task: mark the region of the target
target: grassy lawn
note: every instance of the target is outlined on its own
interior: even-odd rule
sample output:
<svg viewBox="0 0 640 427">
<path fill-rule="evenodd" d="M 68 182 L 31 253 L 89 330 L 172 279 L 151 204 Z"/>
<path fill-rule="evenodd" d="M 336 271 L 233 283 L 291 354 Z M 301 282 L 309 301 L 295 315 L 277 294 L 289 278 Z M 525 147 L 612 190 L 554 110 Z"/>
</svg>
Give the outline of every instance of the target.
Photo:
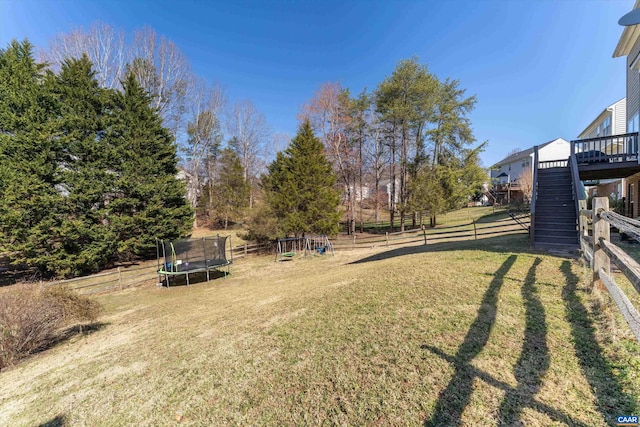
<svg viewBox="0 0 640 427">
<path fill-rule="evenodd" d="M 497 425 L 615 425 L 615 415 L 637 413 L 640 390 L 640 349 L 620 316 L 611 308 L 607 295 L 588 287 L 589 274 L 577 261 L 531 252 L 525 234 L 474 241 L 388 249 L 382 248 L 337 252 L 335 257 L 319 257 L 274 264 L 272 256 L 249 259 L 235 265 L 230 278 L 166 289 L 147 285 L 97 297 L 107 309 L 92 333 L 71 339 L 33 357 L 14 368 L 0 372 L 0 425 L 151 425 Z"/>
</svg>

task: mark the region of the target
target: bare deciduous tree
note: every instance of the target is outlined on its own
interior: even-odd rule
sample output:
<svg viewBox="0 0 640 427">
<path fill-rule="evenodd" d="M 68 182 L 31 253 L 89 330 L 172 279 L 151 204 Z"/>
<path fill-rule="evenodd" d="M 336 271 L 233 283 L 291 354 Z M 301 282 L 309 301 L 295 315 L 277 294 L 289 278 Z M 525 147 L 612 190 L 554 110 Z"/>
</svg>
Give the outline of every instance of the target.
<svg viewBox="0 0 640 427">
<path fill-rule="evenodd" d="M 253 207 L 255 192 L 255 183 L 261 163 L 261 158 L 265 155 L 266 143 L 269 139 L 271 134 L 264 115 L 256 109 L 252 102 L 247 100 L 235 103 L 228 112 L 227 121 L 227 130 L 232 139 L 230 143 L 232 147 L 239 155 L 243 169 L 244 177 L 247 182 L 251 185 L 250 200 L 249 207 Z"/>
<path fill-rule="evenodd" d="M 533 174 L 531 166 L 526 166 L 523 170 L 517 179 L 517 183 L 519 184 L 520 188 L 523 193 L 524 201 L 530 203 L 532 199 L 533 183 Z"/>
<path fill-rule="evenodd" d="M 134 32 L 134 43 L 132 48 L 130 69 L 134 74 L 139 83 L 152 94 L 153 106 L 158 109 L 164 120 L 166 126 L 176 135 L 186 109 L 186 101 L 189 90 L 189 84 L 192 80 L 192 74 L 189 61 L 175 43 L 163 37 L 158 38 L 154 30 L 149 27 Z"/>
<path fill-rule="evenodd" d="M 339 83 L 333 82 L 326 82 L 321 85 L 309 102 L 303 106 L 299 115 L 300 120 L 309 119 L 314 131 L 318 133 L 325 146 L 328 157 L 332 162 L 339 178 L 344 188 L 344 195 L 349 225 L 348 232 L 355 232 L 356 192 L 356 179 L 358 170 L 359 153 L 354 147 L 353 140 L 350 135 L 353 120 L 350 109 L 351 100 L 347 91 L 343 89 Z"/>
<path fill-rule="evenodd" d="M 290 134 L 284 133 L 274 133 L 272 136 L 271 151 L 268 153 L 270 157 L 273 153 L 274 158 L 276 153 L 282 151 L 287 148 L 291 140 Z"/>
<path fill-rule="evenodd" d="M 183 149 L 187 162 L 187 169 L 191 176 L 191 181 L 193 200 L 190 200 L 192 207 L 196 207 L 202 189 L 206 181 L 208 192 L 208 212 L 211 208 L 215 164 L 222 140 L 222 134 L 220 116 L 226 101 L 224 89 L 218 84 L 208 85 L 203 79 L 192 84 L 194 89 L 190 101 L 189 120 L 187 126 L 187 140 Z"/>
<path fill-rule="evenodd" d="M 67 33 L 58 33 L 50 43 L 49 50 L 42 52 L 42 58 L 57 70 L 65 60 L 71 58 L 79 58 L 85 53 L 92 62 L 99 84 L 103 87 L 119 90 L 127 69 L 133 73 L 140 84 L 151 94 L 153 106 L 159 110 L 165 125 L 176 136 L 186 112 L 186 101 L 193 78 L 189 61 L 175 43 L 163 37 L 158 37 L 154 30 L 148 27 L 134 32 L 133 44 L 127 46 L 124 32 L 103 23 L 97 22 L 86 31 L 79 27 Z"/>
<path fill-rule="evenodd" d="M 123 31 L 115 29 L 107 24 L 96 21 L 86 32 L 80 26 L 67 33 L 59 33 L 50 42 L 48 50 L 42 52 L 43 60 L 49 63 L 55 69 L 59 69 L 61 65 L 66 59 L 79 58 L 84 54 L 88 56 L 93 65 L 97 80 L 102 87 L 114 89 L 120 88 L 128 58 L 125 45 L 125 35 Z"/>
</svg>

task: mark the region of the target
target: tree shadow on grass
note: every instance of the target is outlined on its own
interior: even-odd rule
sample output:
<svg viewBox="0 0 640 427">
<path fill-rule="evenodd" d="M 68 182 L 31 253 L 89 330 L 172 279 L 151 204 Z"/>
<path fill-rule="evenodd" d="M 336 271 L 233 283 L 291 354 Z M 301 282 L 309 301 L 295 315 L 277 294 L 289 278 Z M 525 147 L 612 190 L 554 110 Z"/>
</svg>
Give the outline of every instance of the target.
<svg viewBox="0 0 640 427">
<path fill-rule="evenodd" d="M 39 425 L 38 427 L 63 427 L 67 425 L 66 419 L 64 415 L 57 415 L 57 416 L 50 420 Z"/>
<path fill-rule="evenodd" d="M 89 335 L 105 328 L 110 323 L 96 322 L 86 324 L 77 324 L 66 328 L 52 338 L 44 345 L 31 353 L 36 354 L 51 348 L 67 341 L 79 335 Z"/>
<path fill-rule="evenodd" d="M 491 331 L 496 319 L 498 296 L 504 281 L 505 276 L 517 259 L 517 255 L 510 255 L 496 272 L 494 277 L 484 295 L 475 320 L 471 326 L 457 352 L 453 357 L 455 370 L 454 374 L 446 388 L 441 391 L 433 413 L 430 419 L 425 422 L 425 426 L 459 425 L 461 421 L 461 416 L 470 399 L 473 389 L 473 382 L 476 376 L 469 368 L 473 367 L 469 364 L 482 350 L 488 341 Z M 424 345 L 422 349 L 431 349 L 431 347 Z"/>
<path fill-rule="evenodd" d="M 637 409 L 632 397 L 626 394 L 614 374 L 612 366 L 605 356 L 602 348 L 596 338 L 596 329 L 590 313 L 583 303 L 578 293 L 585 291 L 578 288 L 581 279 L 571 270 L 571 262 L 565 260 L 561 265 L 560 269 L 566 278 L 566 284 L 562 292 L 562 297 L 565 303 L 567 320 L 571 326 L 572 343 L 582 371 L 596 398 L 596 405 L 608 424 L 615 425 L 615 416 L 634 413 Z"/>
<path fill-rule="evenodd" d="M 543 382 L 543 377 L 550 365 L 550 359 L 547 342 L 547 328 L 545 311 L 536 288 L 536 269 L 543 260 L 537 257 L 529 270 L 522 286 L 522 295 L 525 307 L 525 333 L 522 351 L 514 369 L 514 375 L 518 383 L 517 388 L 508 390 L 499 409 L 499 420 L 502 425 L 514 425 L 519 419 L 526 402 L 530 407 Z"/>
<path fill-rule="evenodd" d="M 428 350 L 454 365 L 455 372 L 447 387 L 440 394 L 431 418 L 425 421 L 424 426 L 455 426 L 461 424 L 461 416 L 470 399 L 473 381 L 477 378 L 506 393 L 499 409 L 498 420 L 499 425 L 517 425 L 523 409 L 527 407 L 545 414 L 555 421 L 575 426 L 585 426 L 585 424 L 574 420 L 562 411 L 534 399 L 542 383 L 542 379 L 550 365 L 550 357 L 548 351 L 546 317 L 543 305 L 537 294 L 535 272 L 542 260 L 537 257 L 529 270 L 522 286 L 522 294 L 525 306 L 525 335 L 522 351 L 514 369 L 518 385 L 513 387 L 476 368 L 471 364 L 472 360 L 485 346 L 496 317 L 498 294 L 507 273 L 515 261 L 516 255 L 511 255 L 499 269 L 486 292 L 477 317 L 455 355 L 451 356 L 434 346 L 422 345 L 422 349 Z"/>
<path fill-rule="evenodd" d="M 511 253 L 513 252 L 538 254 L 542 252 L 531 249 L 528 235 L 521 233 L 516 234 L 502 235 L 474 240 L 432 243 L 425 245 L 421 245 L 401 247 L 378 253 L 352 262 L 349 264 L 358 264 L 389 259 L 397 257 L 422 253 L 451 251 L 462 250 L 478 250 L 502 253 Z"/>
</svg>

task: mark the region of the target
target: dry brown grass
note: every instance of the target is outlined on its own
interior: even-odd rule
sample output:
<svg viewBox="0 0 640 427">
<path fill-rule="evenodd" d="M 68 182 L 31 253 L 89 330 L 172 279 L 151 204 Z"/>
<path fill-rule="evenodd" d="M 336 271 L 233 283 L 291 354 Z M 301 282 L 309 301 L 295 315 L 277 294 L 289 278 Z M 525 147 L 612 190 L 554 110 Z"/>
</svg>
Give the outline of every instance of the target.
<svg viewBox="0 0 640 427">
<path fill-rule="evenodd" d="M 526 236 L 519 235 L 474 242 L 339 252 L 334 256 L 275 263 L 271 257 L 255 258 L 236 265 L 230 278 L 167 289 L 150 286 L 99 296 L 106 312 L 99 320 L 108 326 L 91 334 L 71 340 L 0 374 L 0 425 L 36 425 L 61 418 L 70 425 L 228 425 L 524 425 L 611 425 L 614 415 L 637 410 L 640 391 L 636 379 L 640 368 L 630 363 L 624 372 L 618 367 L 640 356 L 640 349 L 623 333 L 608 340 L 580 265 L 570 260 L 529 252 Z M 615 312 L 611 314 L 616 330 L 624 328 Z"/>
</svg>

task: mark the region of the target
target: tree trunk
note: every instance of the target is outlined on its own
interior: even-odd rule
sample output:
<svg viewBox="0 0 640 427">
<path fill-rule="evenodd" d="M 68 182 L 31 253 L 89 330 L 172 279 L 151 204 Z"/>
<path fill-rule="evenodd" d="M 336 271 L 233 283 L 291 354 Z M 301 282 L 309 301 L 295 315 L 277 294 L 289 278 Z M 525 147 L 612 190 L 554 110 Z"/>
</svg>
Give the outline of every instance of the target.
<svg viewBox="0 0 640 427">
<path fill-rule="evenodd" d="M 390 177 L 391 181 L 391 189 L 389 206 L 390 212 L 390 232 L 393 232 L 393 228 L 395 219 L 395 209 L 396 203 L 395 199 L 396 189 L 395 161 L 395 147 L 392 148 L 391 171 Z"/>
</svg>

